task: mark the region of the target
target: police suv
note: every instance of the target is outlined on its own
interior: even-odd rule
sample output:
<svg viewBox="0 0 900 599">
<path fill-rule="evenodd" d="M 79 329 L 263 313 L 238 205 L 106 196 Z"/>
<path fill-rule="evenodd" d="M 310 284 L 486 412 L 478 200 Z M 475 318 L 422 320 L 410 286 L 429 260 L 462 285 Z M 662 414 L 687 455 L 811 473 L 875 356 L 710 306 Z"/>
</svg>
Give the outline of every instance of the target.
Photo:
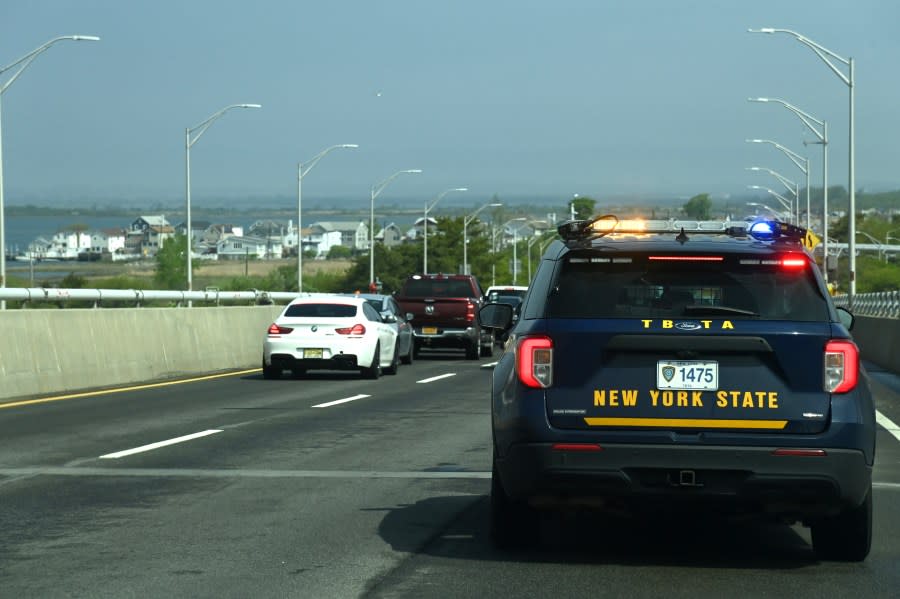
<svg viewBox="0 0 900 599">
<path fill-rule="evenodd" d="M 874 403 L 860 369 L 858 350 L 850 336 L 852 314 L 834 306 L 814 261 L 804 245 L 806 230 L 781 222 L 620 221 L 612 215 L 585 221 L 569 221 L 558 228 L 561 238 L 546 250 L 504 354 L 494 369 L 492 384 L 493 471 L 491 496 L 492 538 L 501 547 L 527 541 L 535 530 L 535 508 L 589 506 L 621 510 L 693 507 L 765 514 L 810 526 L 814 550 L 820 559 L 863 560 L 870 550 L 872 529 L 871 474 L 875 450 Z M 483 325 L 503 329 L 511 320 L 510 306 L 491 303 L 480 310 Z"/>
</svg>

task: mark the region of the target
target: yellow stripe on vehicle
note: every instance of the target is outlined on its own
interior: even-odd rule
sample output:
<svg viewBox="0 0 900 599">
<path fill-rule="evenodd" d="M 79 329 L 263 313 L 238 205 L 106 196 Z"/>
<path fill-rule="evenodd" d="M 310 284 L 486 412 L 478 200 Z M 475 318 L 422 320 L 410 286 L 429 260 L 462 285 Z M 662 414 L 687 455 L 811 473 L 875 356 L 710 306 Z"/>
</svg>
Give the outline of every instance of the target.
<svg viewBox="0 0 900 599">
<path fill-rule="evenodd" d="M 727 419 L 683 419 L 661 418 L 621 418 L 593 417 L 584 419 L 589 426 L 653 427 L 658 428 L 717 428 L 740 429 L 762 429 L 777 430 L 784 429 L 787 424 L 787 420 L 749 420 Z"/>
</svg>

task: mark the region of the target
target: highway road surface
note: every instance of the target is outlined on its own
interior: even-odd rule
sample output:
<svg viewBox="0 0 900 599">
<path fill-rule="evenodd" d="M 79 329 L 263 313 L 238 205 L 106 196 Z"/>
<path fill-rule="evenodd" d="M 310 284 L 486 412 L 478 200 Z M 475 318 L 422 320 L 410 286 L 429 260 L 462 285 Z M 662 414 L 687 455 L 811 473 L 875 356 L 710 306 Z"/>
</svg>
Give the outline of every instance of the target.
<svg viewBox="0 0 900 599">
<path fill-rule="evenodd" d="M 623 597 L 900 597 L 900 439 L 900 386 L 892 375 L 872 371 L 880 416 L 874 498 L 876 529 L 871 557 L 859 564 L 818 562 L 813 555 L 806 528 L 714 516 L 638 519 L 583 515 L 552 515 L 541 520 L 541 546 L 505 553 L 491 548 L 487 535 L 491 451 L 488 392 L 492 360 L 468 361 L 451 352 L 431 354 L 373 382 L 348 373 L 313 374 L 307 379 L 264 380 L 257 370 L 182 382 L 0 405 L 0 597 Z"/>
</svg>

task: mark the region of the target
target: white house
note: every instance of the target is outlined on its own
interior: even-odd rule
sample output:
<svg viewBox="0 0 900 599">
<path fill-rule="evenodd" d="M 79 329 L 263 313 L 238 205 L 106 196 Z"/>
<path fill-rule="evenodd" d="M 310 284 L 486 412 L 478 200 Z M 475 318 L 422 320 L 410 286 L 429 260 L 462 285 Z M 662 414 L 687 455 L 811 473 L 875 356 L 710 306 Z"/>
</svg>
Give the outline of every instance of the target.
<svg viewBox="0 0 900 599">
<path fill-rule="evenodd" d="M 310 225 L 310 229 L 313 229 L 314 234 L 319 233 L 323 234 L 338 231 L 341 236 L 340 244 L 355 250 L 364 250 L 368 249 L 368 236 L 369 232 L 368 227 L 364 221 L 320 221 Z M 304 236 L 304 246 L 306 244 Z"/>
<path fill-rule="evenodd" d="M 231 259 L 244 259 L 250 257 L 258 259 L 264 259 L 269 256 L 281 257 L 282 247 L 280 241 L 269 239 L 264 239 L 256 237 L 230 236 L 219 241 L 216 245 L 216 252 L 220 260 Z"/>
</svg>

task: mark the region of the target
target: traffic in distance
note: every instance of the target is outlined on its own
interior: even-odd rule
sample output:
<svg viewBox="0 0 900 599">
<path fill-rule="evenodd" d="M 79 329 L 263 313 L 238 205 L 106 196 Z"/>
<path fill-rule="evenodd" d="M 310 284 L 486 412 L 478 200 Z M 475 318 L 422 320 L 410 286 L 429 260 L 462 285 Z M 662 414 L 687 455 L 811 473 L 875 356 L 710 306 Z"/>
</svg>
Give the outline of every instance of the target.
<svg viewBox="0 0 900 599">
<path fill-rule="evenodd" d="M 508 348 L 494 368 L 491 394 L 493 454 L 490 515 L 492 540 L 500 547 L 525 546 L 536 537 L 539 510 L 588 508 L 639 514 L 694 510 L 763 515 L 809 527 L 815 552 L 821 559 L 861 561 L 869 554 L 872 538 L 872 480 L 876 427 L 872 395 L 860 370 L 859 352 L 850 335 L 854 317 L 834 305 L 812 256 L 803 244 L 805 229 L 779 222 L 623 221 L 609 215 L 560 225 L 560 237 L 546 251 L 514 325 L 514 306 L 492 302 L 479 311 L 482 324 L 500 333 L 512 327 Z"/>
</svg>

